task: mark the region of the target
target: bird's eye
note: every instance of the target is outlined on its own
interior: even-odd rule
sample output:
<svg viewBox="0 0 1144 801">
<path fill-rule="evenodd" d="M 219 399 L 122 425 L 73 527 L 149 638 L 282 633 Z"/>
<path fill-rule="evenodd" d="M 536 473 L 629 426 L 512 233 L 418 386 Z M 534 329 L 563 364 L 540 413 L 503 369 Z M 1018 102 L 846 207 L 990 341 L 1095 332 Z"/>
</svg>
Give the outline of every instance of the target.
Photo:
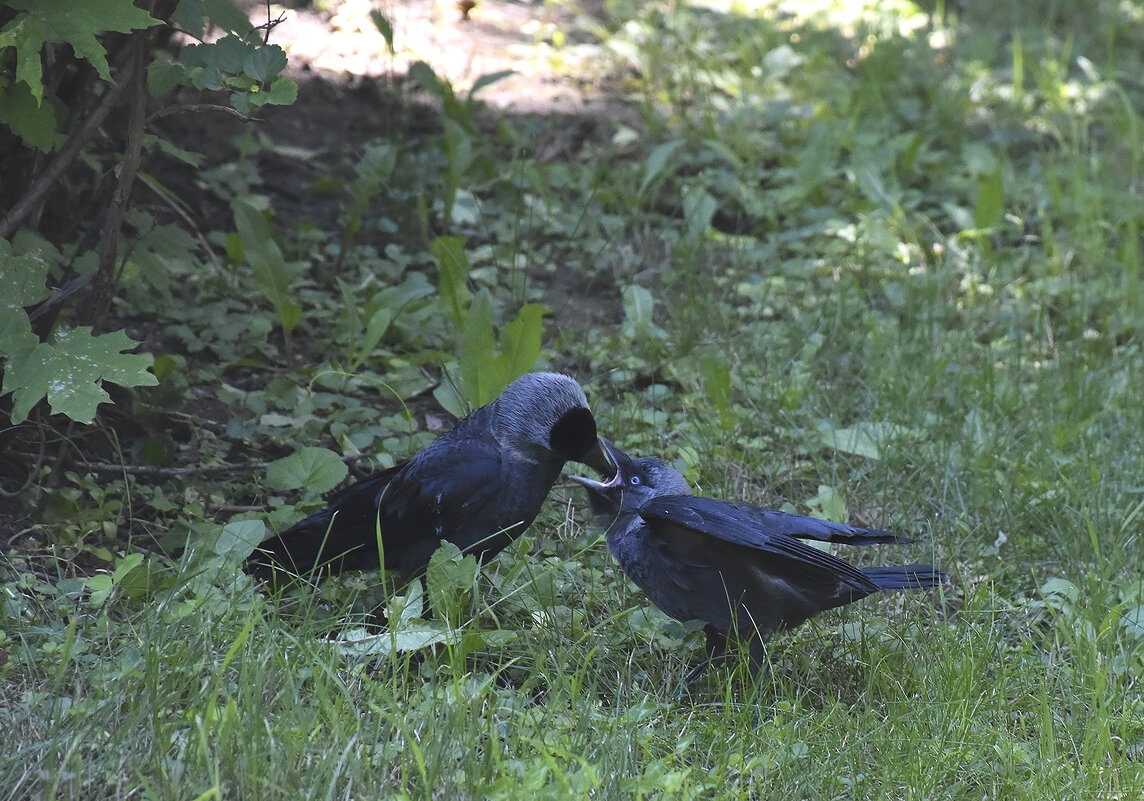
<svg viewBox="0 0 1144 801">
<path fill-rule="evenodd" d="M 633 486 L 639 486 L 642 482 L 638 475 L 632 475 L 629 479 L 629 484 Z"/>
</svg>

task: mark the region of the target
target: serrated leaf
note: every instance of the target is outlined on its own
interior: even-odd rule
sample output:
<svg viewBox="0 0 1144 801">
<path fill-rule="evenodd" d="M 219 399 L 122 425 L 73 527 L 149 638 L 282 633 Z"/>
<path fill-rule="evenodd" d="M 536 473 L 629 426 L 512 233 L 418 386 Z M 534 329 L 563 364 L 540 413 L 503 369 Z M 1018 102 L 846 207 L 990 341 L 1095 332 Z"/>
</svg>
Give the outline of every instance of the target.
<svg viewBox="0 0 1144 801">
<path fill-rule="evenodd" d="M 88 423 L 94 418 L 98 405 L 110 399 L 100 385 L 104 379 L 126 387 L 158 384 L 156 377 L 148 371 L 152 358 L 150 354 L 124 353 L 138 344 L 120 330 L 92 337 L 92 328 L 85 326 L 73 330 L 61 329 L 56 332 L 52 342 L 38 344 L 25 358 L 10 360 L 5 371 L 3 393 L 13 392 L 12 422 L 22 422 L 36 403 L 46 396 L 53 413 L 61 413 L 78 422 Z"/>
<path fill-rule="evenodd" d="M 17 50 L 17 79 L 26 83 L 38 103 L 42 102 L 43 92 L 40 52 L 45 42 L 69 43 L 77 57 L 89 60 L 103 80 L 112 82 L 104 48 L 96 38 L 96 34 L 106 32 L 128 33 L 133 30 L 147 28 L 162 23 L 129 0 L 10 0 L 5 4 L 22 12 L 0 32 L 0 49 L 14 45 Z"/>
<path fill-rule="evenodd" d="M 267 482 L 275 491 L 281 491 L 304 488 L 316 493 L 323 493 L 334 488 L 347 476 L 348 468 L 337 454 L 327 449 L 318 447 L 307 447 L 273 462 L 267 468 Z"/>
<path fill-rule="evenodd" d="M 147 83 L 148 89 L 152 96 L 159 97 L 166 94 L 185 80 L 186 70 L 182 65 L 168 61 L 161 57 L 157 57 L 149 66 L 147 70 Z"/>
<path fill-rule="evenodd" d="M 41 103 L 34 97 L 30 88 L 25 82 L 19 81 L 9 86 L 6 90 L 0 88 L 0 124 L 5 125 L 27 145 L 47 154 L 60 145 L 65 138 L 58 128 L 54 105 L 50 103 Z"/>
<path fill-rule="evenodd" d="M 51 294 L 46 284 L 49 267 L 48 258 L 38 249 L 22 249 L 18 251 L 7 239 L 0 239 L 0 304 L 13 308 L 21 308 L 33 305 L 45 299 Z"/>
</svg>

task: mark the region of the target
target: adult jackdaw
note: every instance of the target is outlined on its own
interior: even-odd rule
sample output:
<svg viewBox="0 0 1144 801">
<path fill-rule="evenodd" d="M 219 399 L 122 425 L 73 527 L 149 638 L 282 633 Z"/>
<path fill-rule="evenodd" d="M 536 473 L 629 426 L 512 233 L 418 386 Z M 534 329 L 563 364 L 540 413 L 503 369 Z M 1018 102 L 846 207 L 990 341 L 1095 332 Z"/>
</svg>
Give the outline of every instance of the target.
<svg viewBox="0 0 1144 801">
<path fill-rule="evenodd" d="M 678 620 L 704 620 L 709 660 L 724 654 L 729 637 L 747 642 L 755 666 L 762 662 L 764 641 L 778 630 L 794 626 L 827 609 L 845 605 L 882 590 L 931 587 L 949 582 L 947 576 L 930 565 L 858 568 L 801 540 L 806 539 L 861 545 L 910 541 L 886 531 L 859 528 L 753 506 L 693 496 L 685 477 L 658 458 L 633 459 L 604 440 L 604 447 L 617 469 L 613 478 L 605 482 L 577 476 L 573 478 L 588 489 L 594 511 L 611 519 L 605 535 L 610 550 L 626 574 L 665 613 Z M 706 662 L 688 676 L 688 683 L 698 679 L 706 669 Z"/>
<path fill-rule="evenodd" d="M 384 567 L 406 580 L 422 573 L 443 539 L 481 558 L 498 553 L 531 524 L 566 461 L 579 461 L 609 477 L 613 473 L 597 438 L 596 424 L 580 384 L 564 374 L 535 372 L 518 377 L 495 400 L 479 408 L 408 461 L 359 482 L 331 497 L 327 506 L 263 543 L 247 564 L 256 577 L 269 578 L 281 570 L 290 575 Z"/>
</svg>

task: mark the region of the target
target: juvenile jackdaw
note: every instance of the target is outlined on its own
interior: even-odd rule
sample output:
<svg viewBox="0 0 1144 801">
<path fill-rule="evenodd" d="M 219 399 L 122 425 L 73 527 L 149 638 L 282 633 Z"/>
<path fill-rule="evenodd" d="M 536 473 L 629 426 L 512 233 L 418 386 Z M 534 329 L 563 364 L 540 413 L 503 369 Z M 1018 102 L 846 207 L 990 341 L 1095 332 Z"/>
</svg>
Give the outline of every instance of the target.
<svg viewBox="0 0 1144 801">
<path fill-rule="evenodd" d="M 579 461 L 609 477 L 613 473 L 597 438 L 596 424 L 581 386 L 567 375 L 538 372 L 516 378 L 496 399 L 474 411 L 444 435 L 407 461 L 342 490 L 330 498 L 327 506 L 263 543 L 247 564 L 257 577 L 270 578 L 280 569 L 289 575 L 377 568 L 383 564 L 378 545 L 379 532 L 385 568 L 406 580 L 422 573 L 443 539 L 483 559 L 499 552 L 531 524 L 566 461 Z"/>
<path fill-rule="evenodd" d="M 947 576 L 929 565 L 858 568 L 801 540 L 806 539 L 861 545 L 910 541 L 886 531 L 858 528 L 752 506 L 693 496 L 685 477 L 656 457 L 633 459 L 604 440 L 604 447 L 615 467 L 615 477 L 605 482 L 577 476 L 572 478 L 587 488 L 594 512 L 611 520 L 605 535 L 610 550 L 628 577 L 665 613 L 678 620 L 704 620 L 708 660 L 687 677 L 689 683 L 700 677 L 711 660 L 724 654 L 728 637 L 748 643 L 754 665 L 762 663 L 764 642 L 777 630 L 796 626 L 824 610 L 842 606 L 882 590 L 932 587 L 949 582 Z"/>
</svg>

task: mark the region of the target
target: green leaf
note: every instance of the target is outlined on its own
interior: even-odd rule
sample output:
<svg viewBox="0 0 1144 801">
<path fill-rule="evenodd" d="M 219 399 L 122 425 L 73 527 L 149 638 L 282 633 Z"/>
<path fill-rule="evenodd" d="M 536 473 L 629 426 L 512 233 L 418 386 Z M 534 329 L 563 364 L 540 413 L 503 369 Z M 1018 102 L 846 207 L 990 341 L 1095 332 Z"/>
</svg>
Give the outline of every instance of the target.
<svg viewBox="0 0 1144 801">
<path fill-rule="evenodd" d="M 306 447 L 290 455 L 272 462 L 267 469 L 267 482 L 275 491 L 282 491 L 303 488 L 319 494 L 334 489 L 346 476 L 349 470 L 337 454 L 327 449 L 318 447 Z"/>
<path fill-rule="evenodd" d="M 472 298 L 460 332 L 458 355 L 462 387 L 469 401 L 475 405 L 483 405 L 499 393 L 500 376 L 493 375 L 496 342 L 491 319 L 492 311 L 492 298 L 487 289 L 483 289 Z"/>
<path fill-rule="evenodd" d="M 37 103 L 42 102 L 43 92 L 40 52 L 45 42 L 69 43 L 77 57 L 89 60 L 103 80 L 113 82 L 106 59 L 106 53 L 95 34 L 112 31 L 122 33 L 162 24 L 129 0 L 8 0 L 6 5 L 21 12 L 0 33 L 0 50 L 12 46 L 16 47 L 17 79 L 27 84 Z"/>
<path fill-rule="evenodd" d="M 457 545 L 444 540 L 431 557 L 426 572 L 426 583 L 429 605 L 432 610 L 443 619 L 450 622 L 454 627 L 458 626 L 470 598 L 479 567 L 475 557 L 471 555 L 463 556 Z"/>
<path fill-rule="evenodd" d="M 841 495 L 832 487 L 824 485 L 819 485 L 816 496 L 806 501 L 808 507 L 821 517 L 836 522 L 843 523 L 846 519 L 846 505 Z"/>
<path fill-rule="evenodd" d="M 438 290 L 455 325 L 460 327 L 466 317 L 466 311 L 473 297 L 467 286 L 467 281 L 471 266 L 464 249 L 465 239 L 461 237 L 442 236 L 434 239 L 430 246 L 430 251 L 438 267 L 439 280 Z"/>
<path fill-rule="evenodd" d="M 217 537 L 211 545 L 215 554 L 234 564 L 239 564 L 248 558 L 258 546 L 268 535 L 267 527 L 262 520 L 240 520 L 227 523 L 218 533 Z"/>
<path fill-rule="evenodd" d="M 291 105 L 297 100 L 298 92 L 298 86 L 296 82 L 286 76 L 279 76 L 273 79 L 269 92 L 262 93 L 262 104 L 267 105 Z"/>
<path fill-rule="evenodd" d="M 1004 195 L 1000 170 L 995 170 L 979 178 L 978 191 L 974 213 L 974 223 L 976 228 L 980 230 L 990 228 L 997 224 L 1000 220 L 1004 209 Z"/>
<path fill-rule="evenodd" d="M 683 143 L 681 140 L 673 140 L 660 145 L 653 149 L 649 155 L 645 164 L 643 179 L 637 191 L 637 195 L 642 197 L 650 186 L 654 182 L 662 175 L 670 159 Z"/>
<path fill-rule="evenodd" d="M 233 210 L 244 257 L 250 265 L 256 283 L 278 313 L 279 321 L 287 335 L 301 321 L 302 309 L 290 298 L 291 275 L 281 250 L 274 239 L 272 227 L 264 215 L 250 204 L 244 201 L 236 201 Z"/>
<path fill-rule="evenodd" d="M 505 327 L 500 338 L 500 353 L 496 359 L 498 370 L 504 381 L 503 385 L 496 390 L 496 395 L 515 378 L 533 369 L 540 354 L 543 328 L 543 318 L 549 311 L 545 306 L 538 304 L 527 304 L 522 306 L 514 320 Z"/>
<path fill-rule="evenodd" d="M 482 75 L 475 81 L 469 92 L 469 97 L 472 98 L 481 90 L 502 80 L 516 74 L 515 70 L 510 69 Z"/>
<path fill-rule="evenodd" d="M 454 99 L 454 94 L 450 86 L 438 78 L 434 70 L 425 61 L 418 61 L 409 66 L 408 77 L 420 86 L 425 91 L 443 101 Z"/>
<path fill-rule="evenodd" d="M 12 422 L 19 423 L 26 419 L 30 410 L 40 399 L 47 397 L 53 413 L 61 413 L 78 422 L 91 423 L 99 404 L 110 399 L 100 384 L 105 380 L 125 386 L 156 385 L 158 380 L 148 369 L 152 360 L 151 354 L 123 353 L 138 345 L 120 330 L 92 337 L 90 326 L 73 329 L 58 329 L 53 341 L 39 344 L 26 356 L 9 359 L 5 372 L 2 394 L 13 391 Z"/>
<path fill-rule="evenodd" d="M 231 0 L 180 0 L 171 16 L 172 24 L 192 34 L 196 39 L 202 39 L 206 31 L 207 21 L 230 33 L 245 34 L 253 30 L 253 26 L 246 14 Z"/>
<path fill-rule="evenodd" d="M 64 142 L 65 138 L 58 128 L 54 105 L 50 103 L 40 103 L 33 95 L 29 86 L 22 81 L 11 84 L 6 90 L 2 88 L 5 82 L 0 77 L 0 124 L 5 125 L 27 145 L 47 154 Z"/>
<path fill-rule="evenodd" d="M 287 67 L 287 57 L 285 52 L 280 46 L 267 44 L 259 47 L 248 54 L 245 59 L 242 70 L 247 75 L 262 83 L 270 81 L 281 73 Z"/>
<path fill-rule="evenodd" d="M 1124 612 L 1121 618 L 1121 624 L 1122 630 L 1126 637 L 1134 641 L 1144 641 L 1144 605 L 1140 605 L 1128 610 Z"/>
<path fill-rule="evenodd" d="M 382 34 L 391 55 L 395 54 L 394 43 L 394 32 L 391 24 L 389 20 L 381 11 L 375 9 L 370 11 L 370 17 L 378 31 Z"/>
<path fill-rule="evenodd" d="M 876 460 L 881 458 L 880 447 L 881 443 L 888 440 L 917 434 L 909 428 L 888 422 L 862 422 L 852 427 L 832 428 L 823 422 L 819 427 L 822 444 L 827 448 Z"/>
<path fill-rule="evenodd" d="M 33 242 L 18 248 L 5 239 L 0 239 L 0 303 L 12 308 L 21 308 L 33 305 L 47 298 L 51 294 L 46 285 L 51 257 L 58 256 L 47 242 Z"/>
<path fill-rule="evenodd" d="M 625 315 L 623 327 L 625 337 L 632 339 L 641 339 L 652 338 L 661 339 L 666 337 L 666 333 L 653 323 L 654 309 L 654 298 L 650 291 L 643 287 L 634 284 L 624 287 L 622 295 L 623 307 Z"/>
</svg>

